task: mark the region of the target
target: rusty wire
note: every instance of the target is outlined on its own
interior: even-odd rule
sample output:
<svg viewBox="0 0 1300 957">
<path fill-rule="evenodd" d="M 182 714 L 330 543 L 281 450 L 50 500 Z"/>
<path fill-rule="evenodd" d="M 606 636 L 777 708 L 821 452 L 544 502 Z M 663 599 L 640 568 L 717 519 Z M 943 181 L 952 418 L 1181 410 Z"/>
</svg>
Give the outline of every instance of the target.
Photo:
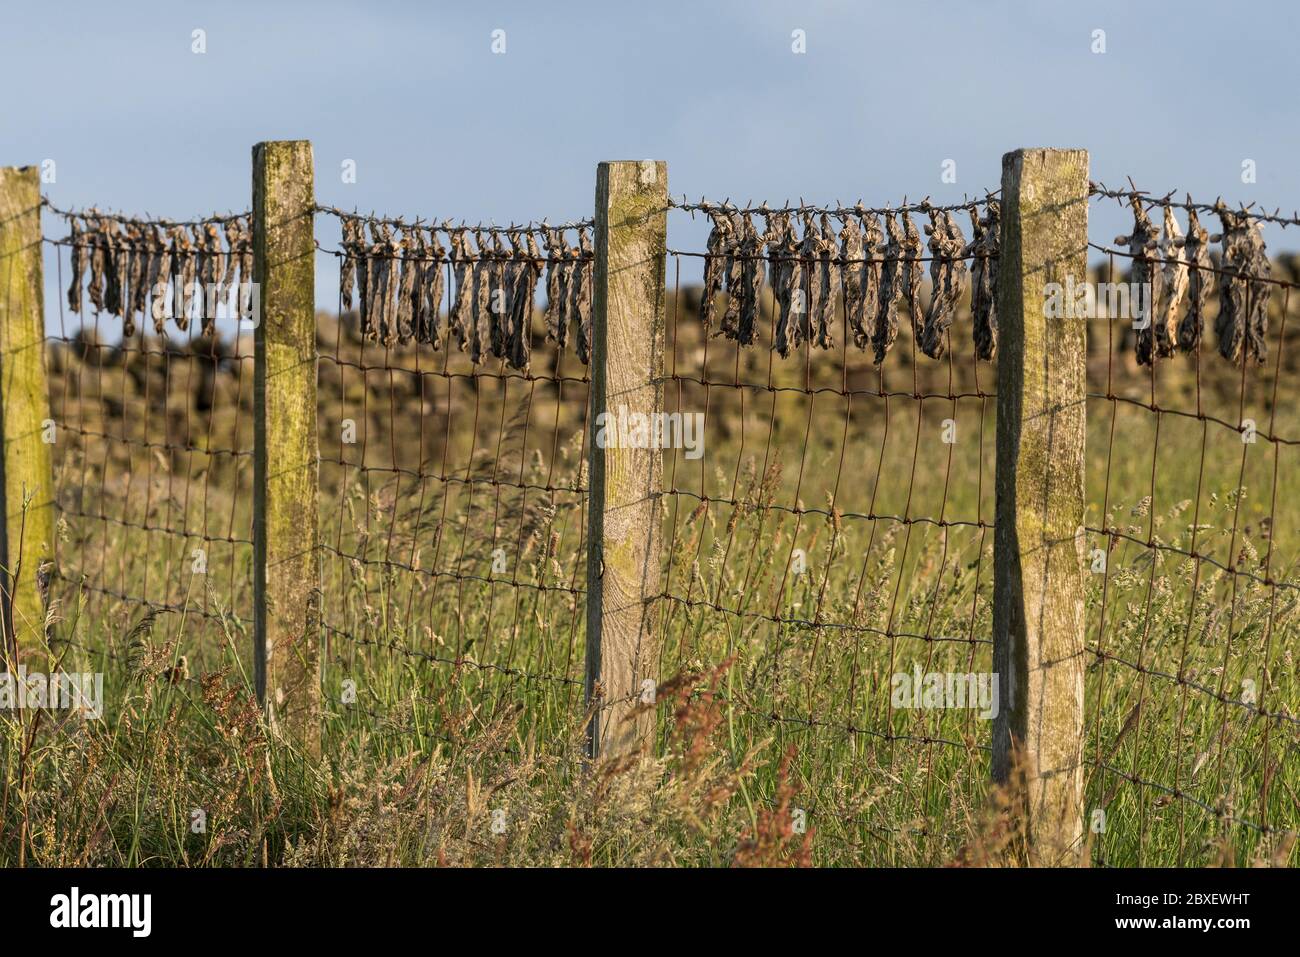
<svg viewBox="0 0 1300 957">
<path fill-rule="evenodd" d="M 165 614 L 187 623 L 183 635 L 189 654 L 202 647 L 201 636 L 251 627 L 252 510 L 233 508 L 240 480 L 251 487 L 252 425 L 252 352 L 248 341 L 201 336 L 197 330 L 160 339 L 140 328 L 132 336 L 113 341 L 121 332 L 121 321 L 86 304 L 82 314 L 70 314 L 58 296 L 58 329 L 47 332 L 44 350 L 54 429 L 55 508 L 58 519 L 52 589 L 66 619 L 86 616 L 106 624 L 122 640 L 152 629 L 154 619 Z M 55 251 L 59 287 L 62 291 L 65 241 L 43 241 Z"/>
</svg>

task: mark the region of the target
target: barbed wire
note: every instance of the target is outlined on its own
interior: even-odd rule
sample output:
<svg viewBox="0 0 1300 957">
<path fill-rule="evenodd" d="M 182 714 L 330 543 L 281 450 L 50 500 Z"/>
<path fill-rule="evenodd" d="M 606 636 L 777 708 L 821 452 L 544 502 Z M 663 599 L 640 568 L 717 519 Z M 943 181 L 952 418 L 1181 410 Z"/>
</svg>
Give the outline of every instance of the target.
<svg viewBox="0 0 1300 957">
<path fill-rule="evenodd" d="M 1187 211 L 1215 213 L 1234 210 L 1218 199 L 1212 204 L 1192 202 L 1190 195 L 1182 202 L 1171 199 L 1178 190 L 1172 190 L 1161 197 L 1133 188 L 1122 190 L 1111 189 L 1101 183 L 1089 181 L 1089 195 L 1115 199 L 1128 204 L 1138 201 L 1149 207 L 1181 209 Z M 1282 215 L 1280 206 L 1273 213 L 1261 212 L 1253 213 L 1256 202 L 1237 206 L 1235 211 L 1249 215 L 1257 221 L 1271 223 L 1285 228 L 1300 225 L 1300 212 L 1293 212 L 1289 217 Z"/>
<path fill-rule="evenodd" d="M 458 223 L 453 219 L 441 219 L 420 217 L 409 219 L 403 217 L 361 212 L 356 209 L 349 211 L 333 206 L 315 204 L 314 210 L 340 219 L 355 220 L 398 229 L 430 229 L 443 232 L 447 234 L 481 232 L 503 234 L 511 232 L 531 233 L 535 235 L 545 235 L 548 230 L 581 231 L 594 228 L 594 219 L 568 220 L 552 225 L 547 220 L 537 221 L 531 220 L 523 223 L 504 226 L 494 223 L 466 223 L 463 219 Z"/>
<path fill-rule="evenodd" d="M 199 227 L 214 223 L 222 224 L 251 219 L 252 211 L 217 213 L 201 218 L 189 220 L 180 220 L 165 218 L 154 218 L 150 214 L 138 215 L 103 209 L 97 206 L 81 208 L 62 208 L 53 203 L 48 197 L 42 196 L 40 205 L 48 209 L 53 213 L 67 219 L 100 219 L 139 225 L 166 227 Z"/>
<path fill-rule="evenodd" d="M 698 212 L 709 214 L 733 213 L 745 216 L 762 215 L 828 215 L 838 217 L 869 215 L 877 216 L 889 214 L 968 211 L 986 204 L 1000 195 L 1001 188 L 987 192 L 983 197 L 964 198 L 961 203 L 931 204 L 928 197 L 918 202 L 908 203 L 906 196 L 898 206 L 870 207 L 864 206 L 861 201 L 852 206 L 845 206 L 837 201 L 834 206 L 821 206 L 804 203 L 802 198 L 796 206 L 787 199 L 782 206 L 770 206 L 765 202 L 756 207 L 751 200 L 742 205 L 733 204 L 729 198 L 717 202 L 703 197 L 697 202 L 691 202 L 684 193 L 681 200 L 669 199 L 669 208 L 691 213 Z"/>
</svg>

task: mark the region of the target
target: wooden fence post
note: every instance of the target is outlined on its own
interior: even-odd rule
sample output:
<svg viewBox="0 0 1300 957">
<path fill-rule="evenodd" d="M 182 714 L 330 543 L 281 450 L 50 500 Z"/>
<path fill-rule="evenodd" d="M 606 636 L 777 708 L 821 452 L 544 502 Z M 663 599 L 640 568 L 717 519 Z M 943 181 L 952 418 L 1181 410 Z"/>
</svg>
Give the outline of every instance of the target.
<svg viewBox="0 0 1300 957">
<path fill-rule="evenodd" d="M 44 639 L 47 562 L 52 560 L 54 544 L 54 508 L 49 401 L 43 360 L 44 326 L 39 170 L 35 167 L 0 168 L 0 435 L 3 439 L 0 526 L 0 598 L 3 602 L 3 654 L 16 654 L 20 638 Z"/>
<path fill-rule="evenodd" d="M 586 690 L 588 705 L 596 704 L 589 732 L 589 753 L 595 758 L 633 753 L 652 740 L 655 714 L 650 710 L 634 716 L 645 679 L 658 680 L 660 637 L 654 630 L 652 600 L 659 590 L 660 570 L 662 455 L 660 449 L 618 447 L 618 422 L 661 411 L 665 313 L 667 163 L 648 161 L 601 162 L 597 170 L 591 367 L 587 592 Z"/>
<path fill-rule="evenodd" d="M 270 141 L 253 147 L 254 277 L 261 303 L 255 320 L 254 589 L 256 691 L 271 720 L 311 752 L 320 750 L 320 698 L 319 453 L 317 427 L 317 362 L 314 293 L 314 174 L 312 148 L 308 141 Z"/>
<path fill-rule="evenodd" d="M 1003 156 L 998 318 L 996 500 L 993 631 L 994 659 L 1001 699 L 993 736 L 993 778 L 1009 787 L 1021 813 L 1031 862 L 1042 865 L 1075 864 L 1082 845 L 1084 681 L 1084 480 L 1086 424 L 1086 321 L 1047 304 L 1054 290 L 1058 306 L 1069 289 L 1081 288 L 1087 277 L 1088 154 L 1085 150 L 1021 149 Z"/>
</svg>

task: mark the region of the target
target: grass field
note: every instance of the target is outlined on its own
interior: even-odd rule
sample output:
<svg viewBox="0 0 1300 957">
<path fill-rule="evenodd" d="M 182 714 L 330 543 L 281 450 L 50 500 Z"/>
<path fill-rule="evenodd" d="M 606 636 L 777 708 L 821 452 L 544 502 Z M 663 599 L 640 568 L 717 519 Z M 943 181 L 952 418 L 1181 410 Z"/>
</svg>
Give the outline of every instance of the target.
<svg viewBox="0 0 1300 957">
<path fill-rule="evenodd" d="M 995 371 L 957 341 L 952 361 L 913 360 L 906 332 L 880 374 L 859 354 L 779 359 L 692 332 L 689 300 L 671 339 L 665 408 L 706 412 L 706 455 L 694 462 L 675 452 L 665 460 L 663 597 L 655 605 L 664 645 L 655 755 L 644 761 L 583 767 L 584 384 L 470 377 L 463 359 L 362 349 L 322 318 L 321 409 L 325 744 L 319 760 L 272 743 L 250 696 L 251 358 L 77 360 L 75 348 L 51 360 L 55 418 L 73 437 L 59 449 L 61 575 L 48 652 L 66 668 L 106 673 L 106 720 L 84 723 L 43 711 L 0 722 L 0 864 L 62 864 L 709 864 L 930 865 L 1022 862 L 987 782 L 991 723 L 971 710 L 893 708 L 892 674 L 990 671 Z M 1087 855 L 1095 865 L 1291 864 L 1300 803 L 1295 665 L 1299 486 L 1292 447 L 1267 438 L 1295 436 L 1300 378 L 1287 337 L 1282 362 L 1247 374 L 1205 354 L 1140 371 L 1102 325 L 1091 330 L 1086 526 L 1106 568 L 1088 576 L 1087 803 L 1106 818 Z M 584 377 L 571 355 L 558 372 L 538 355 L 534 373 Z M 1258 421 L 1259 441 L 1245 444 L 1235 426 L 1243 416 Z M 28 668 L 46 668 L 46 649 L 27 649 Z M 340 441 L 347 418 L 357 423 L 358 443 Z M 206 571 L 194 574 L 192 548 L 205 548 Z M 104 591 L 142 597 L 160 608 L 118 600 Z"/>
</svg>

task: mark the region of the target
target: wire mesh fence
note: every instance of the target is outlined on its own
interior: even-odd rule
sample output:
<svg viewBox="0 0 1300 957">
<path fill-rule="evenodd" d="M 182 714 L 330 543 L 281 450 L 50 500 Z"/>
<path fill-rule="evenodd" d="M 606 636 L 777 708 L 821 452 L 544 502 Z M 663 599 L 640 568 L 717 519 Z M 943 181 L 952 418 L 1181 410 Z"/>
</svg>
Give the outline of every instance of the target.
<svg viewBox="0 0 1300 957">
<path fill-rule="evenodd" d="M 906 820 L 944 817 L 985 790 L 992 704 L 987 683 L 981 720 L 979 679 L 991 672 L 992 374 L 978 361 L 973 325 L 949 326 L 943 296 L 954 308 L 965 290 L 948 275 L 950 268 L 983 270 L 988 260 L 962 240 L 951 243 L 949 211 L 924 205 L 888 210 L 847 209 L 739 210 L 704 202 L 683 205 L 683 212 L 711 215 L 716 223 L 706 251 L 670 249 L 671 304 L 664 408 L 669 415 L 699 416 L 698 443 L 670 451 L 665 475 L 665 570 L 660 613 L 668 654 L 678 666 L 729 661 L 725 694 L 741 714 L 799 742 L 814 793 L 832 796 L 852 769 L 880 768 L 897 786 L 886 803 L 847 790 L 834 805 L 808 808 L 822 838 L 866 843 Z M 922 707 L 923 689 L 932 674 L 953 690 L 970 691 L 972 708 Z M 930 215 L 931 255 L 924 255 L 912 216 Z M 725 233 L 764 238 L 766 245 L 727 246 Z M 923 299 L 921 273 L 934 274 L 941 296 Z M 989 202 L 962 208 L 987 220 Z M 703 284 L 683 287 L 682 274 L 703 274 Z M 749 220 L 766 218 L 760 233 Z"/>
<path fill-rule="evenodd" d="M 337 321 L 321 327 L 319 350 L 324 627 L 328 657 L 340 682 L 358 673 L 358 655 L 399 655 L 427 666 L 426 698 L 454 686 L 458 694 L 480 696 L 494 708 L 531 703 L 530 714 L 557 712 L 577 724 L 583 709 L 586 484 L 585 443 L 589 378 L 583 345 L 589 326 L 572 298 L 556 294 L 557 272 L 576 286 L 591 262 L 580 258 L 579 246 L 589 244 L 590 223 L 569 230 L 534 227 L 509 232 L 491 227 L 424 227 L 395 220 L 366 220 L 329 210 L 340 222 L 344 248 L 321 250 L 338 261 L 341 280 Z M 532 294 L 544 270 L 549 270 L 552 299 L 543 313 Z M 395 245 L 386 235 L 395 227 L 405 238 Z M 538 235 L 550 246 L 545 257 L 538 249 Z"/>
<path fill-rule="evenodd" d="M 1113 835 L 1124 835 L 1132 859 L 1199 863 L 1242 849 L 1270 848 L 1295 822 L 1295 522 L 1288 510 L 1296 411 L 1295 324 L 1290 315 L 1296 277 L 1287 258 L 1270 264 L 1259 229 L 1265 222 L 1294 227 L 1295 218 L 1094 187 L 1094 201 L 1128 205 L 1135 218 L 1133 236 L 1089 245 L 1099 254 L 1099 321 L 1093 322 L 1088 384 L 1090 509 L 1086 518 L 1092 598 L 1088 625 L 1089 797 L 1098 827 L 1099 858 L 1115 852 Z M 1135 321 L 1106 313 L 1116 290 L 1144 290 L 1148 304 Z M 1219 219 L 1221 231 L 1212 237 L 1200 221 L 1207 213 Z"/>
<path fill-rule="evenodd" d="M 823 842 L 866 861 L 889 862 L 900 842 L 925 846 L 931 860 L 960 859 L 973 810 L 987 803 L 995 716 L 1010 694 L 993 664 L 1000 201 L 992 194 L 954 206 L 836 207 L 669 202 L 665 349 L 657 423 L 591 419 L 598 236 L 594 220 L 501 227 L 372 217 L 316 205 L 312 214 L 339 243 L 318 245 L 317 262 L 340 276 L 337 300 L 316 321 L 319 460 L 319 623 L 327 717 L 407 734 L 426 715 L 452 741 L 511 713 L 533 737 L 571 743 L 587 717 L 591 459 L 611 434 L 663 448 L 659 570 L 647 612 L 662 653 L 658 682 L 688 679 L 728 708 L 725 734 L 734 757 L 768 737 L 797 745 L 805 814 Z M 1096 863 L 1196 862 L 1273 853 L 1297 823 L 1295 672 L 1296 523 L 1288 513 L 1296 399 L 1295 260 L 1267 258 L 1259 226 L 1296 226 L 1296 219 L 1092 185 L 1093 203 L 1120 203 L 1134 214 L 1133 234 L 1090 245 L 1094 267 L 1060 318 L 1088 322 L 1084 730 L 1086 854 Z M 179 677 L 216 668 L 229 647 L 248 657 L 254 623 L 254 341 L 245 320 L 253 306 L 251 214 L 180 223 L 53 208 L 69 235 L 48 240 L 62 296 L 45 338 L 58 522 L 51 586 L 56 640 L 132 662 L 162 621 Z M 706 244 L 679 249 L 689 216 L 711 224 Z M 670 743 L 671 710 L 660 700 L 656 742 Z"/>
<path fill-rule="evenodd" d="M 252 341 L 216 317 L 238 297 L 239 227 L 248 230 L 247 218 L 229 218 L 234 244 L 222 250 L 215 222 L 185 224 L 55 210 L 69 227 L 68 237 L 46 241 L 53 252 L 59 291 L 56 324 L 46 329 L 45 356 L 51 411 L 47 440 L 54 453 L 57 524 L 51 584 L 63 622 L 58 632 L 64 642 L 85 648 L 88 636 L 108 636 L 107 653 L 138 663 L 151 632 L 186 636 L 173 665 L 181 675 L 216 667 L 232 635 L 244 656 L 252 620 L 251 570 L 252 530 Z M 201 280 L 212 288 L 211 300 L 184 287 Z M 209 254 L 197 254 L 202 240 Z"/>
</svg>

